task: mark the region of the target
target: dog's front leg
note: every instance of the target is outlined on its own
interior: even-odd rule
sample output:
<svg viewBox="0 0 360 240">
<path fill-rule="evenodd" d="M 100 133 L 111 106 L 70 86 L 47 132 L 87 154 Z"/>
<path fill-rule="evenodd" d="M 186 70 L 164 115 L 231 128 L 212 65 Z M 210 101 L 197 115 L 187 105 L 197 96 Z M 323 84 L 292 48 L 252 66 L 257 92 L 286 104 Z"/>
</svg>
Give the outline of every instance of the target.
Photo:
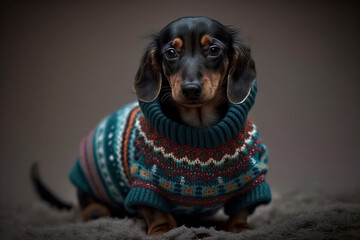
<svg viewBox="0 0 360 240">
<path fill-rule="evenodd" d="M 173 216 L 171 214 L 165 213 L 156 209 L 149 207 L 142 207 L 139 212 L 141 216 L 145 219 L 147 226 L 147 235 L 155 236 L 159 236 L 171 230 L 172 229 L 177 227 L 177 223 Z"/>
<path fill-rule="evenodd" d="M 227 223 L 227 227 L 229 232 L 239 233 L 245 230 L 247 230 L 251 229 L 248 223 L 247 222 L 247 218 L 249 214 L 249 210 L 245 209 L 230 217 L 229 221 Z"/>
</svg>

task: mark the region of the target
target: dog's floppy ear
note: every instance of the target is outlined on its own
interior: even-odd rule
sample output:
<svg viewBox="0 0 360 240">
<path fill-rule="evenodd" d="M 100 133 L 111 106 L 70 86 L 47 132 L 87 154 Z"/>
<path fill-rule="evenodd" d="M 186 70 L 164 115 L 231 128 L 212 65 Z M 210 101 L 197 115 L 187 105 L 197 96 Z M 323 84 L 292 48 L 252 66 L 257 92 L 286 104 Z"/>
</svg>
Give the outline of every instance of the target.
<svg viewBox="0 0 360 240">
<path fill-rule="evenodd" d="M 255 64 L 251 56 L 250 49 L 243 41 L 239 40 L 233 44 L 233 49 L 234 51 L 230 60 L 230 64 L 228 73 L 227 86 L 227 94 L 228 98 L 231 103 L 238 104 L 244 102 L 249 94 L 254 81 L 256 76 Z"/>
<path fill-rule="evenodd" d="M 160 92 L 161 86 L 162 77 L 161 72 L 161 68 L 156 56 L 156 47 L 150 47 L 146 51 L 142 58 L 139 69 L 135 77 L 134 87 L 134 91 L 140 100 L 144 102 L 151 102 L 156 99 Z"/>
</svg>

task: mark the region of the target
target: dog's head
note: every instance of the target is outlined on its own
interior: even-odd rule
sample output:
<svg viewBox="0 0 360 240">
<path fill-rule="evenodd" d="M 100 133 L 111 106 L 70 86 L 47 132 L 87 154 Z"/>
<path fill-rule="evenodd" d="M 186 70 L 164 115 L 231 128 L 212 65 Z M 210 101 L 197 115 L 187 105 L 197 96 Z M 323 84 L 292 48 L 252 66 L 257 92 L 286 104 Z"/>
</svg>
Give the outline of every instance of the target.
<svg viewBox="0 0 360 240">
<path fill-rule="evenodd" d="M 230 102 L 235 104 L 243 102 L 249 93 L 256 74 L 254 61 L 251 57 L 249 48 L 235 31 L 214 20 L 204 17 L 185 17 L 170 23 L 157 34 L 143 56 L 139 69 L 135 78 L 134 89 L 139 99 L 144 102 L 150 102 L 157 98 L 163 85 L 169 85 L 172 99 L 176 104 L 188 107 L 198 107 L 213 101 L 218 94 L 225 94 Z"/>
</svg>

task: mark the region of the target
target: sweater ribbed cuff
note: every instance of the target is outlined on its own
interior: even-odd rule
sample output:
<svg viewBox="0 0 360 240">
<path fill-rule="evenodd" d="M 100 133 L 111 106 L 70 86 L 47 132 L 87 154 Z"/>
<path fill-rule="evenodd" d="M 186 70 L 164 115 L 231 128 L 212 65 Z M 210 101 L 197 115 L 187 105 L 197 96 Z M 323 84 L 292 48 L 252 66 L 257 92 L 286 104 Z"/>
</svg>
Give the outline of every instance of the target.
<svg viewBox="0 0 360 240">
<path fill-rule="evenodd" d="M 149 206 L 167 213 L 170 213 L 170 207 L 167 201 L 159 194 L 147 188 L 136 187 L 132 189 L 131 190 L 125 200 L 125 207 L 129 212 L 133 212 L 138 210 L 141 206 Z"/>
<path fill-rule="evenodd" d="M 245 193 L 234 198 L 227 202 L 225 206 L 225 213 L 230 216 L 250 207 L 255 207 L 262 204 L 266 204 L 270 202 L 271 200 L 271 194 L 269 185 L 265 182 L 263 182 L 259 184 L 259 185 Z"/>
</svg>

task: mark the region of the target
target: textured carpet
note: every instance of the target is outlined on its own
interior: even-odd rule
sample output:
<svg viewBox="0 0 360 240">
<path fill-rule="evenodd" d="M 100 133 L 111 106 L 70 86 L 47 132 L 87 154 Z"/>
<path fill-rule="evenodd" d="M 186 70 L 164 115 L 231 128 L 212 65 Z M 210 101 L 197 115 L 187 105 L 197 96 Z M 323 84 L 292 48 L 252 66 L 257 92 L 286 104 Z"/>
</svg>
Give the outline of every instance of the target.
<svg viewBox="0 0 360 240">
<path fill-rule="evenodd" d="M 215 225 L 220 226 L 227 220 L 221 211 L 211 218 L 191 220 L 183 219 L 184 224 L 179 227 L 156 239 L 204 239 L 208 240 L 213 239 L 320 239 L 360 239 L 360 192 L 337 195 L 330 195 L 295 193 L 290 193 L 282 195 L 274 194 L 272 204 L 257 209 L 255 213 L 250 217 L 250 224 L 254 229 L 238 234 L 229 233 L 218 229 Z M 81 222 L 78 208 L 70 211 L 58 211 L 39 201 L 27 206 L 22 206 L 14 204 L 2 204 L 0 211 L 0 239 L 80 239 L 92 240 L 97 239 L 153 239 L 145 235 L 145 225 L 143 220 L 138 218 L 113 219 L 107 218 L 100 219 L 85 223 Z"/>
</svg>

